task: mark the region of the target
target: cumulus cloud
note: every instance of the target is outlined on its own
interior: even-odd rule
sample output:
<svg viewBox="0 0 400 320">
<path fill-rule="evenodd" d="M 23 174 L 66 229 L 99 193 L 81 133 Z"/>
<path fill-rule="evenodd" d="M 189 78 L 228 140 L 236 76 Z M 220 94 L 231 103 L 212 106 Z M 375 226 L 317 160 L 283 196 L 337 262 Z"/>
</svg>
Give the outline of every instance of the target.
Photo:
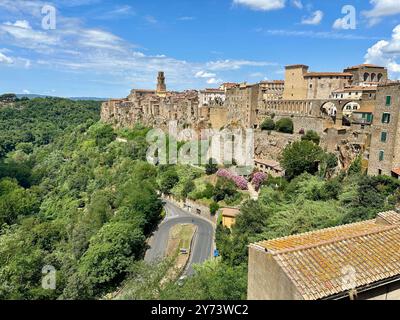
<svg viewBox="0 0 400 320">
<path fill-rule="evenodd" d="M 211 78 L 216 77 L 216 74 L 214 73 L 212 73 L 204 71 L 200 71 L 195 74 L 196 79 L 197 78 Z"/>
<path fill-rule="evenodd" d="M 13 64 L 14 62 L 14 60 L 10 57 L 9 57 L 4 54 L 0 52 L 0 64 Z"/>
<path fill-rule="evenodd" d="M 318 11 L 313 12 L 311 16 L 309 17 L 303 18 L 302 22 L 301 23 L 305 25 L 319 25 L 321 22 L 324 16 L 324 13 L 320 10 L 316 10 Z"/>
<path fill-rule="evenodd" d="M 210 84 L 218 84 L 223 83 L 223 80 L 221 79 L 211 78 L 207 80 L 207 83 Z"/>
<path fill-rule="evenodd" d="M 380 40 L 370 48 L 369 48 L 365 57 L 365 62 L 386 66 L 391 73 L 396 75 L 398 77 L 400 73 L 400 64 L 398 63 L 400 55 L 400 24 L 394 28 L 394 29 L 390 40 Z"/>
<path fill-rule="evenodd" d="M 400 8 L 399 1 L 397 0 L 370 0 L 370 4 L 373 6 L 371 10 L 363 12 L 364 16 L 366 16 L 369 20 L 370 24 L 373 25 L 379 23 L 383 17 L 388 16 L 397 15 L 395 14 L 400 14 Z"/>
<path fill-rule="evenodd" d="M 281 9 L 285 7 L 286 1 L 287 0 L 233 0 L 233 3 L 237 5 L 241 5 L 246 6 L 254 10 L 268 11 L 273 10 Z"/>
</svg>

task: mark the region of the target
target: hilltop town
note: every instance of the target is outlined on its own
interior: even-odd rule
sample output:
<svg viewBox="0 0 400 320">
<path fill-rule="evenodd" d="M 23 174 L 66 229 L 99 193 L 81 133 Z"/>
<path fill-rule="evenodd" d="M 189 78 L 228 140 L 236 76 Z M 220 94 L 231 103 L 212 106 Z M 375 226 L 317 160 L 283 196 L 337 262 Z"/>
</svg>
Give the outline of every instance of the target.
<svg viewBox="0 0 400 320">
<path fill-rule="evenodd" d="M 218 88 L 210 88 L 198 91 L 191 90 L 180 92 L 167 91 L 165 72 L 159 72 L 156 90 L 133 89 L 127 98 L 113 100 L 103 103 L 101 113 L 102 120 L 116 127 L 131 127 L 138 123 L 166 130 L 170 121 L 176 121 L 180 129 L 191 128 L 197 131 L 208 128 L 219 130 L 225 128 L 255 128 L 255 164 L 260 171 L 281 177 L 284 173 L 279 164 L 279 159 L 282 151 L 288 144 L 300 139 L 305 132 L 312 130 L 321 135 L 321 146 L 328 152 L 334 153 L 339 160 L 339 169 L 347 169 L 357 156 L 361 156 L 363 169 L 371 175 L 386 175 L 400 177 L 400 143 L 397 129 L 399 118 L 399 111 L 393 107 L 399 102 L 400 83 L 388 79 L 388 71 L 384 67 L 368 64 L 362 64 L 357 66 L 349 67 L 341 72 L 311 72 L 307 65 L 290 65 L 285 67 L 285 80 L 263 81 L 255 84 L 241 83 L 224 83 Z M 284 134 L 270 130 L 263 130 L 262 123 L 268 119 L 278 120 L 289 117 L 293 122 L 294 129 L 291 134 Z"/>
</svg>

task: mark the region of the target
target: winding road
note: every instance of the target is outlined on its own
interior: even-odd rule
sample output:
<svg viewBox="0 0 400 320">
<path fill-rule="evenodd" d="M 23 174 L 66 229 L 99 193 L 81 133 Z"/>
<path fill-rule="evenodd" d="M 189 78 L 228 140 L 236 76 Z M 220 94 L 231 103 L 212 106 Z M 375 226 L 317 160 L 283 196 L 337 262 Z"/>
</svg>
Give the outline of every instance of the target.
<svg viewBox="0 0 400 320">
<path fill-rule="evenodd" d="M 187 212 L 171 203 L 167 201 L 165 208 L 167 215 L 151 239 L 149 244 L 151 248 L 146 252 L 145 261 L 150 262 L 156 261 L 165 257 L 170 231 L 175 225 L 184 224 L 192 224 L 197 226 L 197 230 L 194 236 L 192 249 L 188 264 L 183 274 L 185 276 L 194 275 L 193 264 L 197 264 L 202 263 L 211 258 L 214 238 L 214 229 L 212 224 L 206 220 L 202 218 Z"/>
</svg>

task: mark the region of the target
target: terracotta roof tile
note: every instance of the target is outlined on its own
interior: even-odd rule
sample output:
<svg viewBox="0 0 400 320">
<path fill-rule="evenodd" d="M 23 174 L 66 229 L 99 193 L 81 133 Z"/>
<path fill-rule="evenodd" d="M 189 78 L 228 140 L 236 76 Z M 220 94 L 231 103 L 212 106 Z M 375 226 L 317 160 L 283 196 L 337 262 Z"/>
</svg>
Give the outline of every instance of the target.
<svg viewBox="0 0 400 320">
<path fill-rule="evenodd" d="M 379 214 L 377 219 L 303 234 L 260 242 L 255 245 L 265 248 L 273 257 L 296 287 L 304 299 L 308 300 L 325 298 L 348 290 L 344 285 L 345 268 L 355 269 L 355 287 L 362 287 L 378 281 L 400 275 L 400 214 L 392 211 Z M 384 219 L 387 223 L 380 223 L 380 219 Z"/>
</svg>

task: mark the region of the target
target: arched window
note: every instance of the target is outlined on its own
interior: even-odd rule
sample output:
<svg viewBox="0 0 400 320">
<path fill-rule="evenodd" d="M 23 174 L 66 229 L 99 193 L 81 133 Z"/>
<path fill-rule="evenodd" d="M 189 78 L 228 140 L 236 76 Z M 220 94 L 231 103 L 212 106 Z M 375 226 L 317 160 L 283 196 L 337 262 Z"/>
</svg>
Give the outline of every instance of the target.
<svg viewBox="0 0 400 320">
<path fill-rule="evenodd" d="M 381 82 L 383 77 L 383 74 L 379 73 L 378 76 L 378 82 Z"/>
<path fill-rule="evenodd" d="M 373 73 L 371 75 L 371 82 L 374 82 L 376 77 L 376 75 L 377 74 Z"/>
<path fill-rule="evenodd" d="M 365 82 L 369 80 L 369 75 L 370 77 L 369 73 L 365 73 L 364 76 L 364 80 Z"/>
</svg>

